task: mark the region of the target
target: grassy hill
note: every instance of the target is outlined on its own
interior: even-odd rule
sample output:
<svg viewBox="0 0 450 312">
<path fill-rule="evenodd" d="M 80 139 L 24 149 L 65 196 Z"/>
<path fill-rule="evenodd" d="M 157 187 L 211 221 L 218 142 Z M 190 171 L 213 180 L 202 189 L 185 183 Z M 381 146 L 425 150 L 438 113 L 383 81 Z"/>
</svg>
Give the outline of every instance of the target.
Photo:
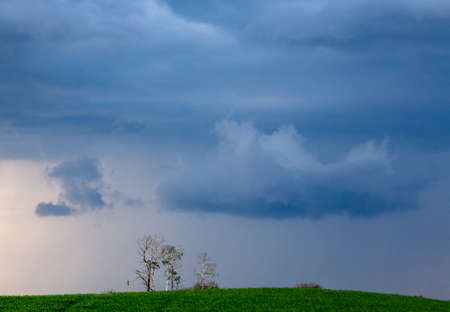
<svg viewBox="0 0 450 312">
<path fill-rule="evenodd" d="M 261 289 L 240 289 L 188 291 L 190 290 L 166 292 L 144 293 L 124 293 L 102 294 L 7 297 L 0 297 L 0 311 L 121 311 L 165 311 L 169 312 L 208 311 L 305 311 L 373 311 L 394 312 L 411 311 L 424 312 L 428 311 L 437 312 L 443 311 L 450 312 L 450 302 L 423 298 L 352 291 L 343 291 L 312 289 L 274 288 L 265 288 Z"/>
</svg>

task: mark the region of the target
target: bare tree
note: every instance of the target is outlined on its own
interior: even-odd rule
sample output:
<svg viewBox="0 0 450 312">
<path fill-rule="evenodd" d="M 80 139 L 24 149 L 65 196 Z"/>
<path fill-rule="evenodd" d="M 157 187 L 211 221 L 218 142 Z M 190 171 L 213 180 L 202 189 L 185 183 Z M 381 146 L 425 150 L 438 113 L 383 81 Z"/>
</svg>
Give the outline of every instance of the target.
<svg viewBox="0 0 450 312">
<path fill-rule="evenodd" d="M 171 245 L 165 245 L 162 249 L 162 263 L 166 268 L 165 272 L 166 278 L 166 290 L 171 290 L 175 289 L 179 287 L 181 281 L 181 277 L 177 271 L 181 266 L 180 262 L 182 258 L 184 253 L 182 249 Z"/>
<path fill-rule="evenodd" d="M 216 269 L 216 264 L 211 262 L 211 258 L 208 256 L 207 252 L 202 252 L 198 257 L 198 263 L 199 267 L 194 274 L 197 276 L 197 284 L 199 288 L 209 288 L 218 287 L 214 279 L 216 275 L 215 271 Z"/>
<path fill-rule="evenodd" d="M 160 267 L 161 262 L 162 258 L 162 245 L 165 239 L 162 235 L 153 235 L 148 234 L 143 237 L 137 241 L 138 249 L 138 254 L 139 260 L 141 267 L 136 270 L 137 278 L 141 280 L 145 286 L 147 291 L 153 291 L 156 289 L 155 284 L 155 273 Z"/>
</svg>

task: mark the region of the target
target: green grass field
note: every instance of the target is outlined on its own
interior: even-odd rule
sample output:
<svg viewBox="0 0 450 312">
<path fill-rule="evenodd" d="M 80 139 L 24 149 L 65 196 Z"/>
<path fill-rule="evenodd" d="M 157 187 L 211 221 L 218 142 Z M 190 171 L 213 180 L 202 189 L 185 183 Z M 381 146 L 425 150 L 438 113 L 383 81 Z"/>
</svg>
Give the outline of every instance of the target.
<svg viewBox="0 0 450 312">
<path fill-rule="evenodd" d="M 367 311 L 400 312 L 404 311 L 431 312 L 450 311 L 450 302 L 423 298 L 352 291 L 343 291 L 312 289 L 278 288 L 264 288 L 262 289 L 232 289 L 222 290 L 218 289 L 210 290 L 193 291 L 187 290 L 179 291 L 147 293 L 121 293 L 76 295 L 33 296 L 11 297 L 0 297 L 0 311 L 118 311 L 178 311 L 182 312 L 193 311 L 313 311 Z"/>
</svg>

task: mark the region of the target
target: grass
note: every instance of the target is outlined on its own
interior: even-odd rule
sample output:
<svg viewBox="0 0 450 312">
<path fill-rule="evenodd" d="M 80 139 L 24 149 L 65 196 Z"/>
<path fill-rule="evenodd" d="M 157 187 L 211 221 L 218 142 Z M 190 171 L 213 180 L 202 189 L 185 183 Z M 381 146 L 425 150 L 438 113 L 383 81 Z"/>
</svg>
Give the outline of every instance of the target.
<svg viewBox="0 0 450 312">
<path fill-rule="evenodd" d="M 208 311 L 297 311 L 313 312 L 324 311 L 370 311 L 397 312 L 410 311 L 424 312 L 428 311 L 437 312 L 443 311 L 450 312 L 450 302 L 423 298 L 352 291 L 341 291 L 317 289 L 275 288 L 257 288 L 255 289 L 217 289 L 193 291 L 187 290 L 166 292 L 144 293 L 124 293 L 72 295 L 32 296 L 20 296 L 0 297 L 0 311 L 121 311 L 152 311 L 156 312 L 163 311 L 169 312 Z"/>
</svg>

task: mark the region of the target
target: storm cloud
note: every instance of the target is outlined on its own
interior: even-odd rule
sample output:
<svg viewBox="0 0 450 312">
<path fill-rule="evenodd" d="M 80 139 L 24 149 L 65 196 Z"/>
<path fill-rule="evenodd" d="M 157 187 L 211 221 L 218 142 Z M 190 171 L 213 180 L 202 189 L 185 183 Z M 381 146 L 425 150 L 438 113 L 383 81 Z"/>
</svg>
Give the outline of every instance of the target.
<svg viewBox="0 0 450 312">
<path fill-rule="evenodd" d="M 57 204 L 41 202 L 37 205 L 35 213 L 40 217 L 55 216 L 70 216 L 75 214 L 76 210 L 68 206 L 63 202 Z"/>
<path fill-rule="evenodd" d="M 108 206 L 104 199 L 102 192 L 104 188 L 103 178 L 99 161 L 91 158 L 84 157 L 79 159 L 71 161 L 65 161 L 51 169 L 48 173 L 49 177 L 59 182 L 63 190 L 59 195 L 59 200 L 57 204 L 41 202 L 37 205 L 36 212 L 37 216 L 66 216 L 73 215 L 77 212 L 81 212 L 92 211 L 102 209 Z"/>
<path fill-rule="evenodd" d="M 306 149 L 304 139 L 293 126 L 283 126 L 270 134 L 262 133 L 249 123 L 241 123 L 231 120 L 225 120 L 217 124 L 215 131 L 219 141 L 217 147 L 200 160 L 181 160 L 179 171 L 160 187 L 159 194 L 163 206 L 180 211 L 201 211 L 260 217 L 286 218 L 291 217 L 317 218 L 332 214 L 365 217 L 375 216 L 384 213 L 411 209 L 415 209 L 419 181 L 404 181 L 393 168 L 387 140 L 378 143 L 370 141 L 351 148 L 343 158 L 327 163 L 322 161 Z"/>
<path fill-rule="evenodd" d="M 230 112 L 252 120 L 279 124 L 293 124 L 305 134 L 312 137 L 318 132 L 367 140 L 384 136 L 426 142 L 437 141 L 450 147 L 449 138 L 440 133 L 449 130 L 450 112 L 448 108 L 448 43 L 450 7 L 446 1 L 326 1 L 200 1 L 188 4 L 177 1 L 136 0 L 113 4 L 109 1 L 63 1 L 51 5 L 45 1 L 3 1 L 0 5 L 0 39 L 4 52 L 0 54 L 0 126 L 6 141 L 15 134 L 31 136 L 37 133 L 30 141 L 36 141 L 52 155 L 81 147 L 70 144 L 56 151 L 46 138 L 67 135 L 98 140 L 119 135 L 135 138 L 141 144 L 153 140 L 172 143 L 182 136 L 194 144 L 204 144 L 204 133 L 217 121 Z M 29 150 L 10 139 L 8 153 L 25 150 L 20 156 L 31 157 Z"/>
</svg>

